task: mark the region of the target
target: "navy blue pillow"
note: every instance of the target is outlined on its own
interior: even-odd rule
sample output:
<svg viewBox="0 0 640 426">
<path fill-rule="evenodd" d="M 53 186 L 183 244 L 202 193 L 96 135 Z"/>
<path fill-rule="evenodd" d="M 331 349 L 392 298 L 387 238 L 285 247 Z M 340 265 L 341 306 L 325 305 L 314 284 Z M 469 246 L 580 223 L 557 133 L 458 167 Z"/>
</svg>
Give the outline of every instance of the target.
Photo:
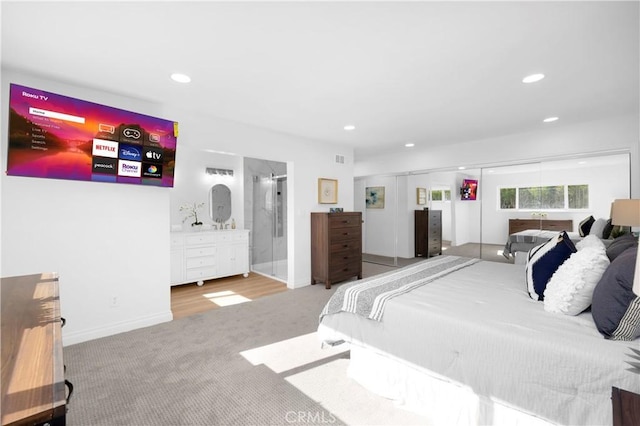
<svg viewBox="0 0 640 426">
<path fill-rule="evenodd" d="M 599 332 L 609 339 L 618 340 L 632 340 L 640 336 L 640 298 L 632 292 L 638 246 L 626 250 L 613 260 L 594 289 L 591 311 L 594 321 Z"/>
<path fill-rule="evenodd" d="M 556 236 L 552 238 L 545 243 L 531 249 L 528 254 L 526 268 L 526 279 L 528 291 L 531 298 L 540 301 L 544 301 L 544 293 L 547 284 L 553 274 L 564 261 L 569 258 L 571 254 L 577 251 L 573 243 L 564 230 Z"/>
<path fill-rule="evenodd" d="M 612 219 L 608 219 L 602 233 L 602 239 L 609 239 L 610 236 L 613 229 Z"/>
<path fill-rule="evenodd" d="M 579 223 L 579 235 L 584 237 L 588 235 L 594 222 L 595 222 L 595 218 L 591 215 L 583 220 Z"/>
</svg>

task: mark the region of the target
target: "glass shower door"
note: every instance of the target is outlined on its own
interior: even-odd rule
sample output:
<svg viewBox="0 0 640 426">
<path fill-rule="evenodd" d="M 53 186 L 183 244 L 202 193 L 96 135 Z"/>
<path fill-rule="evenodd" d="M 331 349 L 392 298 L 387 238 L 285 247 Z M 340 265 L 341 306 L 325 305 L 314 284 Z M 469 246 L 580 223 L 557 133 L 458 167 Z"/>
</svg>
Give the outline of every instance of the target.
<svg viewBox="0 0 640 426">
<path fill-rule="evenodd" d="M 268 175 L 254 176 L 253 195 L 252 261 L 252 268 L 255 272 L 274 277 L 286 282 L 287 278 L 287 233 L 286 218 L 287 180 L 286 175 L 275 175 L 273 173 Z"/>
</svg>

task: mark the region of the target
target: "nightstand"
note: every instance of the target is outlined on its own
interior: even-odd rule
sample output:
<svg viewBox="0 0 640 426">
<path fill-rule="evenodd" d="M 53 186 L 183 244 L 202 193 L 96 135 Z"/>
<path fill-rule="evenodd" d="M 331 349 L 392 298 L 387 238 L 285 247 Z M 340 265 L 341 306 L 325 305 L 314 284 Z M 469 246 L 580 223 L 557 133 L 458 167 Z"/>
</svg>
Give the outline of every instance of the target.
<svg viewBox="0 0 640 426">
<path fill-rule="evenodd" d="M 612 391 L 613 421 L 613 426 L 633 426 L 640 425 L 640 395 L 614 387 L 613 386 Z"/>
</svg>

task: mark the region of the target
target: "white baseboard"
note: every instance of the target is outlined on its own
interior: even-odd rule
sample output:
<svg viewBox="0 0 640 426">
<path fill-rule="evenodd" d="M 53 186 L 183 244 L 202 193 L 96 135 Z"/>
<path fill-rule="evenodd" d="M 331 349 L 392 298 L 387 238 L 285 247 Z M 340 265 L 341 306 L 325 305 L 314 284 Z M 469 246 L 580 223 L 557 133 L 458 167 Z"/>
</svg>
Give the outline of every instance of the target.
<svg viewBox="0 0 640 426">
<path fill-rule="evenodd" d="M 173 321 L 173 316 L 171 310 L 164 313 L 142 317 L 131 320 L 108 324 L 107 326 L 67 333 L 63 332 L 63 346 L 67 346 L 92 340 L 117 334 L 166 322 Z"/>
</svg>

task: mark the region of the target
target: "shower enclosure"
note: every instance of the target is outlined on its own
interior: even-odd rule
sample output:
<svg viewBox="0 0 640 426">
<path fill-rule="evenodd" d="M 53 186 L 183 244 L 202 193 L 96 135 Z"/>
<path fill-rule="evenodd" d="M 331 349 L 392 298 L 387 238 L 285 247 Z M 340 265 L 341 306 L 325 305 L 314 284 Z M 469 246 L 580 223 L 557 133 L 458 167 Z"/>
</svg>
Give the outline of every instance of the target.
<svg viewBox="0 0 640 426">
<path fill-rule="evenodd" d="M 286 163 L 249 158 L 245 158 L 245 221 L 251 232 L 251 268 L 254 272 L 287 282 L 287 186 Z"/>
</svg>

